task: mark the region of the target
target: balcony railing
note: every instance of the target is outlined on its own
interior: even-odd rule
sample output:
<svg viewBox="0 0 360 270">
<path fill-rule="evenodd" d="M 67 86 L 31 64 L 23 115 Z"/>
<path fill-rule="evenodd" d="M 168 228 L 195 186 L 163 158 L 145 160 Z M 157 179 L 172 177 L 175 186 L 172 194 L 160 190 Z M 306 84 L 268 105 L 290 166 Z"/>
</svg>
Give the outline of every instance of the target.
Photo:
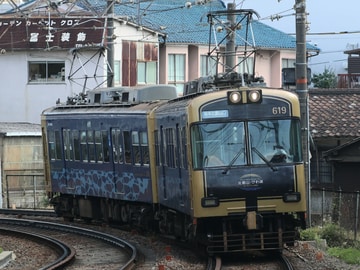
<svg viewBox="0 0 360 270">
<path fill-rule="evenodd" d="M 360 73 L 353 73 L 351 74 L 338 74 L 338 78 L 337 83 L 338 88 L 360 88 Z"/>
</svg>

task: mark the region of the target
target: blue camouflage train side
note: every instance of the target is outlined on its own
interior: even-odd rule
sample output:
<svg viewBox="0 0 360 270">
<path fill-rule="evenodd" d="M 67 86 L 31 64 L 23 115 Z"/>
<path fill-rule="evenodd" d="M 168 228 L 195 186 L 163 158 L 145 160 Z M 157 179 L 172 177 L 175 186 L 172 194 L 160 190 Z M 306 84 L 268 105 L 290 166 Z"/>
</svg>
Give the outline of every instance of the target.
<svg viewBox="0 0 360 270">
<path fill-rule="evenodd" d="M 110 156 L 109 162 L 100 163 L 58 160 L 54 160 L 50 162 L 50 169 L 52 192 L 59 192 L 63 194 L 100 197 L 131 201 L 146 202 L 151 203 L 153 200 L 153 193 L 150 172 L 150 166 L 136 166 L 129 164 L 115 164 Z M 137 129 L 146 131 L 147 127 L 146 111 L 136 113 L 130 116 L 118 115 L 111 113 L 104 113 L 98 114 L 90 113 L 88 110 L 83 113 L 51 114 L 46 115 L 46 122 L 48 131 L 55 130 L 69 129 L 88 130 L 87 124 L 90 120 L 93 130 L 106 130 L 110 136 L 110 130 L 112 128 L 128 129 L 136 123 Z M 110 137 L 107 140 L 110 142 Z"/>
</svg>

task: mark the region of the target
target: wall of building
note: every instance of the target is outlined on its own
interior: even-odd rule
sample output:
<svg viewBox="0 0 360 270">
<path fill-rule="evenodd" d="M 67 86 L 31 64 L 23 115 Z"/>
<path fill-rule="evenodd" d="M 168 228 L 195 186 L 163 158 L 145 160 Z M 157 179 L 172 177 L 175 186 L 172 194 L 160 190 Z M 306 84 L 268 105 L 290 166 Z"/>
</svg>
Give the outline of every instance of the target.
<svg viewBox="0 0 360 270">
<path fill-rule="evenodd" d="M 81 68 L 82 64 L 94 54 L 94 51 L 82 51 L 75 59 L 71 51 L 65 50 L 59 51 L 31 51 L 9 52 L 0 56 L 0 69 L 5 72 L 0 73 L 0 78 L 2 85 L 0 104 L 0 122 L 19 122 L 40 123 L 40 116 L 43 110 L 47 108 L 55 105 L 58 99 L 63 102 L 67 101 L 67 97 L 75 95 L 83 91 L 85 76 L 93 76 L 96 69 L 96 63 L 92 62 L 87 63 L 85 67 Z M 65 81 L 45 83 L 29 81 L 29 61 L 65 61 Z M 96 86 L 101 77 L 104 73 L 102 69 L 97 70 L 98 77 L 97 80 L 88 78 L 85 85 L 90 89 Z M 79 71 L 73 76 L 73 80 L 68 80 L 67 77 L 77 70 Z"/>
</svg>

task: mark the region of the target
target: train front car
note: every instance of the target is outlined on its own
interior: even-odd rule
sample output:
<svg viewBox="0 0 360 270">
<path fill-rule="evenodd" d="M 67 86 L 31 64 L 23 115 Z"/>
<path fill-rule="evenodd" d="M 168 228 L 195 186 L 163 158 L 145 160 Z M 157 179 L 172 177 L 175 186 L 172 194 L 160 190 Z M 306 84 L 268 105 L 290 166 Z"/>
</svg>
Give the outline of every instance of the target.
<svg viewBox="0 0 360 270">
<path fill-rule="evenodd" d="M 285 244 L 290 245 L 294 243 L 296 228 L 305 226 L 306 199 L 305 192 L 304 167 L 302 157 L 300 114 L 299 102 L 296 95 L 287 91 L 266 89 L 249 89 L 243 90 L 220 91 L 202 95 L 192 100 L 188 107 L 189 134 L 191 157 L 190 179 L 192 196 L 193 229 L 198 239 L 207 246 L 207 251 L 212 254 L 253 250 L 281 250 Z"/>
</svg>

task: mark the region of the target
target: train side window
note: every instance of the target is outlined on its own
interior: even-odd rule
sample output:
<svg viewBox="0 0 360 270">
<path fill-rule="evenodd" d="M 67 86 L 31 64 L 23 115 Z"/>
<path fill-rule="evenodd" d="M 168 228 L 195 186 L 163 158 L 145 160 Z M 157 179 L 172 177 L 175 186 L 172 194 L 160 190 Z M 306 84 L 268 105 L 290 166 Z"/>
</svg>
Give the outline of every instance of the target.
<svg viewBox="0 0 360 270">
<path fill-rule="evenodd" d="M 124 131 L 123 134 L 124 147 L 125 155 L 125 163 L 130 164 L 132 163 L 131 143 L 130 131 Z"/>
<path fill-rule="evenodd" d="M 97 162 L 109 162 L 109 152 L 107 131 L 95 131 L 95 148 L 97 160 Z"/>
<path fill-rule="evenodd" d="M 117 129 L 111 129 L 111 141 L 112 149 L 113 161 L 114 163 L 118 163 L 119 161 L 119 139 L 118 139 L 120 131 Z"/>
<path fill-rule="evenodd" d="M 139 165 L 141 162 L 141 155 L 140 148 L 139 137 L 139 133 L 136 131 L 132 131 L 132 150 L 134 158 L 134 160 L 135 164 Z"/>
<path fill-rule="evenodd" d="M 55 136 L 55 132 L 53 131 L 49 131 L 47 132 L 48 136 L 48 148 L 50 160 L 55 160 L 56 158 L 56 147 Z"/>
<path fill-rule="evenodd" d="M 160 128 L 160 150 L 161 164 L 162 166 L 166 166 L 167 164 L 166 150 L 167 146 L 166 147 L 165 132 L 166 128 L 165 130 L 162 125 Z"/>
<path fill-rule="evenodd" d="M 155 145 L 155 150 L 156 154 L 155 156 L 156 160 L 155 161 L 157 166 L 161 165 L 161 158 L 160 149 L 160 145 L 159 141 L 160 141 L 159 135 L 159 131 L 157 130 L 154 131 Z"/>
<path fill-rule="evenodd" d="M 113 129 L 111 130 L 112 138 L 112 147 L 114 163 L 123 163 L 122 138 L 120 129 Z"/>
<path fill-rule="evenodd" d="M 109 144 L 108 132 L 106 131 L 102 131 L 101 133 L 102 139 L 102 143 L 104 159 L 104 162 L 109 162 L 110 159 Z"/>
<path fill-rule="evenodd" d="M 175 146 L 175 166 L 176 168 L 180 168 L 181 166 L 181 157 L 180 159 L 181 152 L 180 154 L 181 149 L 180 132 L 179 128 L 179 124 L 176 124 L 176 128 L 175 141 L 176 141 Z"/>
<path fill-rule="evenodd" d="M 165 135 L 166 153 L 166 157 L 168 164 L 166 164 L 170 167 L 174 168 L 175 166 L 175 154 L 174 135 L 174 129 L 170 128 L 166 129 L 165 130 Z"/>
<path fill-rule="evenodd" d="M 80 143 L 81 153 L 81 157 L 83 162 L 88 162 L 88 151 L 87 146 L 86 131 L 81 131 L 80 134 Z"/>
<path fill-rule="evenodd" d="M 71 161 L 72 147 L 70 143 L 70 137 L 69 139 L 70 130 L 66 129 L 64 129 L 63 132 L 63 143 L 64 155 L 64 159 L 67 161 Z"/>
<path fill-rule="evenodd" d="M 87 133 L 87 140 L 89 160 L 91 162 L 95 162 L 95 148 L 94 135 L 94 131 L 92 130 L 88 130 Z"/>
<path fill-rule="evenodd" d="M 181 130 L 181 148 L 182 164 L 183 168 L 187 169 L 187 148 L 186 135 L 186 131 L 185 127 L 182 127 Z"/>
<path fill-rule="evenodd" d="M 140 132 L 140 141 L 142 157 L 142 164 L 147 165 L 149 165 L 150 162 L 149 153 L 148 141 L 147 134 L 146 132 Z"/>
<path fill-rule="evenodd" d="M 62 154 L 61 147 L 62 149 L 61 145 L 60 132 L 61 131 L 57 130 L 55 132 L 55 148 L 56 150 L 55 155 L 55 159 L 60 160 L 62 159 Z"/>
<path fill-rule="evenodd" d="M 103 162 L 104 160 L 102 145 L 102 142 L 101 131 L 95 131 L 95 143 L 96 161 L 99 162 Z"/>
<path fill-rule="evenodd" d="M 72 138 L 71 139 L 73 147 L 74 155 L 74 160 L 76 161 L 80 161 L 80 146 L 79 135 L 79 131 L 77 130 L 73 130 L 71 134 Z"/>
</svg>

